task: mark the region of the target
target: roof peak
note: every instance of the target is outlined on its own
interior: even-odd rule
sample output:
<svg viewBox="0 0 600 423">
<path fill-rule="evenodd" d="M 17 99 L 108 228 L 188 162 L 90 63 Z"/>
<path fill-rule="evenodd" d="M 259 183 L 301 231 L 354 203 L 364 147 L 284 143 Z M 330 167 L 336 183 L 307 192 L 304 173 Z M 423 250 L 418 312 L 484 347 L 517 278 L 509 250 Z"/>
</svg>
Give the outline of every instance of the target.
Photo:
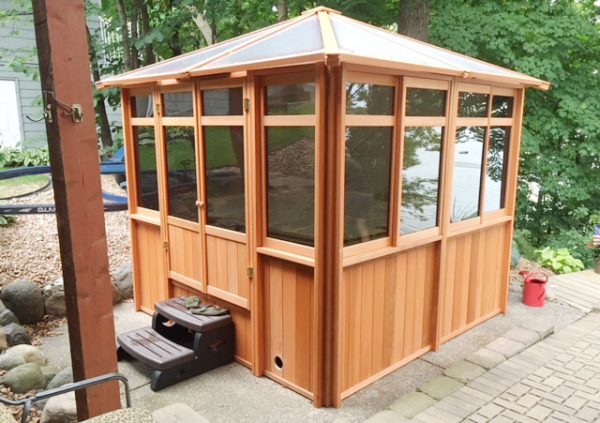
<svg viewBox="0 0 600 423">
<path fill-rule="evenodd" d="M 300 14 L 302 15 L 306 15 L 315 14 L 319 12 L 324 12 L 342 15 L 342 12 L 335 9 L 323 6 L 319 6 L 305 11 Z"/>
</svg>

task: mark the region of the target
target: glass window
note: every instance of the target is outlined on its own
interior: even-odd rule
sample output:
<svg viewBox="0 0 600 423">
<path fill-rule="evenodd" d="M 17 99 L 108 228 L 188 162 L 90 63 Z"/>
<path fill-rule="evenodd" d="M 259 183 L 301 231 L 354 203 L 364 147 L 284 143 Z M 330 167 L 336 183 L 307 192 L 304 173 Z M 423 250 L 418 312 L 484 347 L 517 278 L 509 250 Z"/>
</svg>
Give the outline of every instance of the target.
<svg viewBox="0 0 600 423">
<path fill-rule="evenodd" d="M 131 105 L 132 111 L 131 113 L 132 117 L 153 117 L 153 99 L 152 95 L 148 95 L 144 96 L 139 96 L 131 97 Z"/>
<path fill-rule="evenodd" d="M 438 223 L 438 207 L 442 141 L 444 134 L 444 127 L 406 127 L 405 132 L 403 156 L 402 204 L 400 234 L 405 235 L 436 227 Z"/>
<path fill-rule="evenodd" d="M 206 90 L 202 91 L 203 115 L 208 116 L 220 116 L 243 115 L 243 92 L 241 87 L 235 87 L 233 88 Z"/>
<path fill-rule="evenodd" d="M 492 102 L 492 117 L 503 118 L 509 118 L 513 116 L 513 105 L 514 101 L 513 97 L 501 96 L 494 96 Z"/>
<path fill-rule="evenodd" d="M 314 127 L 267 127 L 267 176 L 268 226 L 267 233 L 270 237 L 310 246 L 314 246 L 314 184 L 315 162 L 315 146 L 314 141 L 315 131 Z"/>
<path fill-rule="evenodd" d="M 391 147 L 392 127 L 348 127 L 346 133 L 345 229 L 345 245 L 350 245 L 388 236 Z"/>
<path fill-rule="evenodd" d="M 489 95 L 487 94 L 460 92 L 459 95 L 459 104 L 458 117 L 487 117 L 489 101 Z"/>
<path fill-rule="evenodd" d="M 421 88 L 407 88 L 406 111 L 406 116 L 427 116 L 431 117 L 440 116 L 445 116 L 446 108 L 446 98 L 447 92 L 444 90 L 429 89 Z"/>
<path fill-rule="evenodd" d="M 348 83 L 346 87 L 347 109 L 348 114 L 384 115 L 393 115 L 394 111 L 394 87 L 381 85 L 362 83 Z"/>
<path fill-rule="evenodd" d="M 191 92 L 179 92 L 175 93 L 167 93 L 163 94 L 164 114 L 167 117 L 193 117 L 193 97 Z"/>
<path fill-rule="evenodd" d="M 453 197 L 451 213 L 451 221 L 456 222 L 479 216 L 479 203 L 484 142 L 487 129 L 486 127 L 458 127 L 456 133 L 455 154 L 453 184 Z"/>
<path fill-rule="evenodd" d="M 245 232 L 245 206 L 244 163 L 244 139 L 243 126 L 206 126 L 204 132 L 206 175 L 207 224 L 234 231 Z"/>
<path fill-rule="evenodd" d="M 134 140 L 136 151 L 136 165 L 138 192 L 138 206 L 159 211 L 157 172 L 155 141 L 155 132 L 153 127 L 143 127 L 135 126 L 133 132 L 135 140 Z"/>
<path fill-rule="evenodd" d="M 315 113 L 315 83 L 304 83 L 306 84 L 288 85 L 272 85 L 266 87 L 266 111 L 268 115 L 303 115 Z"/>
<path fill-rule="evenodd" d="M 168 182 L 168 205 L 169 215 L 180 218 L 192 221 L 198 221 L 198 212 L 196 204 L 197 196 L 197 185 L 195 151 L 195 136 L 193 127 L 165 127 L 164 129 L 166 146 Z"/>
<path fill-rule="evenodd" d="M 490 135 L 488 151 L 485 196 L 485 211 L 488 212 L 499 210 L 505 207 L 505 195 L 509 148 L 511 131 L 511 127 L 492 127 L 490 130 Z"/>
</svg>

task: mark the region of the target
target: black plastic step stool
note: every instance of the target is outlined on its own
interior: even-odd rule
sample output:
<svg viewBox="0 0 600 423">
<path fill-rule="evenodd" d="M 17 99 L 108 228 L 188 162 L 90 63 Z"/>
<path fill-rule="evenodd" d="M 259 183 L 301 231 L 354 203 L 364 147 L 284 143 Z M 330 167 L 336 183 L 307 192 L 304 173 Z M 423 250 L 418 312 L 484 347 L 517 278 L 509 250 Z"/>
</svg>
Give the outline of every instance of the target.
<svg viewBox="0 0 600 423">
<path fill-rule="evenodd" d="M 117 335 L 117 354 L 119 360 L 133 358 L 155 369 L 152 377 L 151 390 L 157 391 L 181 381 L 218 367 L 233 361 L 235 349 L 235 331 L 231 315 L 215 316 L 195 315 L 189 312 L 185 305 L 185 297 L 178 297 L 156 304 L 151 328 L 142 328 Z"/>
</svg>

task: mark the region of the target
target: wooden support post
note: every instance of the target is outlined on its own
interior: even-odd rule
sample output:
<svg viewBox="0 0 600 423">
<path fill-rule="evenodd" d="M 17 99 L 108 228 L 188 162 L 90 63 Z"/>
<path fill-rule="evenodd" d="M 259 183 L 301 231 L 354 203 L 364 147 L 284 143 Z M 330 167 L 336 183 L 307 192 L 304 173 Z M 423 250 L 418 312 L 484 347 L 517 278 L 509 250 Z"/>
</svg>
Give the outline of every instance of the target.
<svg viewBox="0 0 600 423">
<path fill-rule="evenodd" d="M 33 0 L 33 8 L 42 88 L 49 115 L 46 124 L 51 162 L 62 267 L 64 282 L 70 345 L 74 379 L 79 380 L 117 371 L 112 304 L 112 292 L 109 275 L 96 134 L 84 4 L 84 0 Z M 121 407 L 118 386 L 115 382 L 76 393 L 78 419 L 83 420 Z M 82 121 L 77 123 L 72 108 L 73 104 L 81 105 Z"/>
</svg>

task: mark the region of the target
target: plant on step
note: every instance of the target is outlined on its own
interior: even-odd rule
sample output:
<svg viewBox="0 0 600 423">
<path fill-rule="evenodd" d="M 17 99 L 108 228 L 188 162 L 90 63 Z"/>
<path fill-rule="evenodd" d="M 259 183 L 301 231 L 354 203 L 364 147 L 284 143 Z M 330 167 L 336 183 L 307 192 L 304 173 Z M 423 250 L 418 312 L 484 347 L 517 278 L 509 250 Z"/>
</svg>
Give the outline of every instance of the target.
<svg viewBox="0 0 600 423">
<path fill-rule="evenodd" d="M 581 260 L 573 257 L 568 249 L 566 248 L 553 249 L 549 247 L 544 248 L 535 252 L 538 263 L 544 267 L 552 270 L 553 272 L 558 274 L 569 273 L 583 270 L 585 266 Z"/>
</svg>

